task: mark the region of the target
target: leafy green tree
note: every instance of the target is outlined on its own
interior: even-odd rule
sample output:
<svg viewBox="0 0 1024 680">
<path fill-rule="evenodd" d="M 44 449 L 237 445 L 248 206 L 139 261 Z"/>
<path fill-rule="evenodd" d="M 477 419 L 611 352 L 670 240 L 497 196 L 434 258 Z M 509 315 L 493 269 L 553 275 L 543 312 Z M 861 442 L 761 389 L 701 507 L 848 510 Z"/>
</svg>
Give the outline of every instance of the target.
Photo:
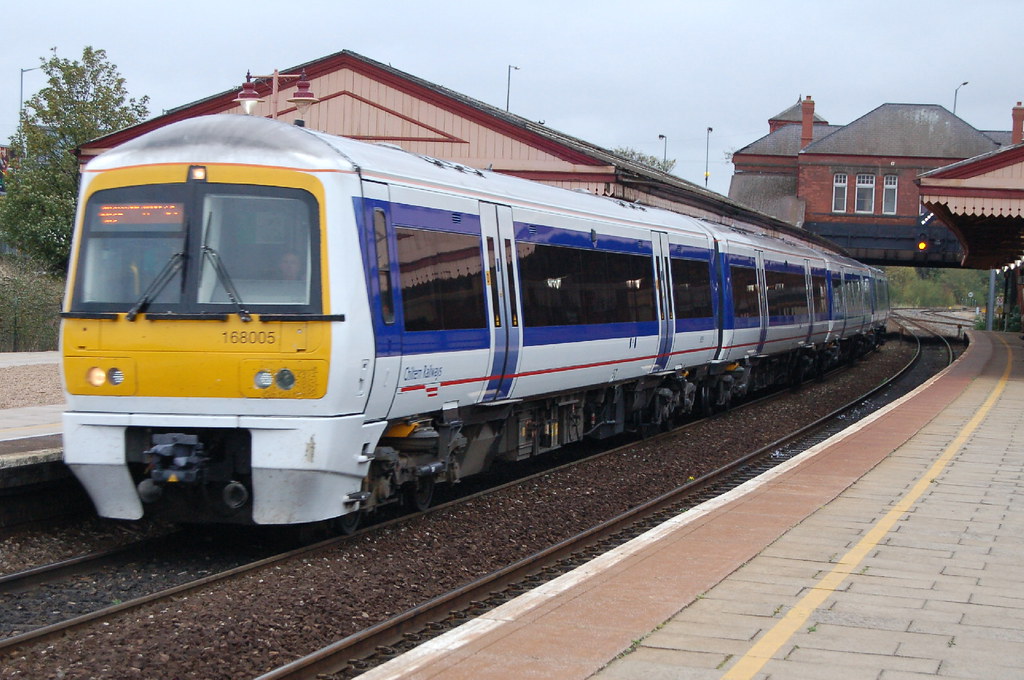
<svg viewBox="0 0 1024 680">
<path fill-rule="evenodd" d="M 892 301 L 896 306 L 925 307 L 946 307 L 966 305 L 984 305 L 988 289 L 988 271 L 942 268 L 886 267 L 885 271 L 888 278 Z M 1001 290 L 1001 274 L 997 279 L 997 290 Z M 971 292 L 975 293 L 973 299 L 967 295 Z"/>
<path fill-rule="evenodd" d="M 668 173 L 672 171 L 676 164 L 676 159 L 662 159 L 655 156 L 646 154 L 630 147 L 618 147 L 612 150 L 615 154 L 658 170 Z"/>
<path fill-rule="evenodd" d="M 41 60 L 41 68 L 47 76 L 47 85 L 25 103 L 17 131 L 11 139 L 11 165 L 6 178 L 6 196 L 0 200 L 0 239 L 54 272 L 63 272 L 67 266 L 80 174 L 75 149 L 88 141 L 140 122 L 148 116 L 147 96 L 138 100 L 128 97 L 124 79 L 107 59 L 105 51 L 86 46 L 79 61 L 60 58 L 55 47 L 49 60 Z"/>
</svg>

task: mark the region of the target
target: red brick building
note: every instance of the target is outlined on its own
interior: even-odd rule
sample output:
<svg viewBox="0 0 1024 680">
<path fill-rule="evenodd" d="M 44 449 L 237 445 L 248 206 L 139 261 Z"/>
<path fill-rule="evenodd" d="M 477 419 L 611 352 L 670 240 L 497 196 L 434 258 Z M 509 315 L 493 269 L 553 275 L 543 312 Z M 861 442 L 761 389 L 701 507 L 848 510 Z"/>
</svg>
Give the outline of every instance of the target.
<svg viewBox="0 0 1024 680">
<path fill-rule="evenodd" d="M 847 125 L 833 125 L 814 113 L 814 101 L 809 96 L 769 120 L 769 134 L 733 154 L 735 170 L 729 193 L 730 198 L 832 240 L 862 261 L 878 264 L 909 264 L 933 266 L 960 266 L 963 255 L 960 244 L 946 226 L 922 210 L 917 177 L 930 170 L 999 149 L 1010 143 L 1010 131 L 980 131 L 939 105 L 884 104 Z M 922 251 L 917 246 L 922 240 L 926 246 Z"/>
</svg>

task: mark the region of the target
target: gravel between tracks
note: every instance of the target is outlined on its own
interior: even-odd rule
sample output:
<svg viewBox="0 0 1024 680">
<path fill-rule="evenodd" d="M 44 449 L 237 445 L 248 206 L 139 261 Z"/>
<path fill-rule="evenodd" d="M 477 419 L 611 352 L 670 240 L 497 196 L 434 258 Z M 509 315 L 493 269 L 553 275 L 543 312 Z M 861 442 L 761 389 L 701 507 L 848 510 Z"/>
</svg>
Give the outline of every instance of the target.
<svg viewBox="0 0 1024 680">
<path fill-rule="evenodd" d="M 50 643 L 18 650 L 0 663 L 0 678 L 239 678 L 255 676 L 583 530 L 623 510 L 715 468 L 736 455 L 778 439 L 796 426 L 832 411 L 906 362 L 910 349 L 905 343 L 892 342 L 852 369 L 823 383 L 809 383 L 784 403 L 730 414 L 727 429 L 718 421 L 688 430 L 668 440 L 640 442 L 625 452 L 583 465 L 382 531 L 377 531 L 297 561 L 264 569 L 212 586 L 204 591 L 113 619 L 109 624 L 87 628 Z"/>
</svg>

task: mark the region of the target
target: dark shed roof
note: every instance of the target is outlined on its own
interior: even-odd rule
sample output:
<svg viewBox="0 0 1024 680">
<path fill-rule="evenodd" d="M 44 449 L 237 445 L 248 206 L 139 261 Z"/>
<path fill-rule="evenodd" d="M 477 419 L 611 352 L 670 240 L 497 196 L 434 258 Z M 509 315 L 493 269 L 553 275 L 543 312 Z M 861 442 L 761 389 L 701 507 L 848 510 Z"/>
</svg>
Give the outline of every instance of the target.
<svg viewBox="0 0 1024 680">
<path fill-rule="evenodd" d="M 802 128 L 798 125 L 786 125 L 735 152 L 737 154 L 791 156 L 795 157 L 800 151 Z M 841 126 L 817 124 L 812 126 L 813 140 L 817 141 L 842 128 Z"/>
<path fill-rule="evenodd" d="M 902 104 L 884 104 L 827 136 L 808 145 L 802 153 L 943 158 L 967 158 L 993 150 L 999 146 L 993 139 L 938 105 Z"/>
</svg>

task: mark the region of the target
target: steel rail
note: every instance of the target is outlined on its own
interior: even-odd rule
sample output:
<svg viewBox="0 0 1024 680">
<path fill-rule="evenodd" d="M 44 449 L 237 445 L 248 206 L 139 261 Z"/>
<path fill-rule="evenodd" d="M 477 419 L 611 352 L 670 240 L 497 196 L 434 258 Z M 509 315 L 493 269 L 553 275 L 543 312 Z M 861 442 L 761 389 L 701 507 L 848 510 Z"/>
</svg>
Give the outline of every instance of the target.
<svg viewBox="0 0 1024 680">
<path fill-rule="evenodd" d="M 915 326 L 923 331 L 932 335 L 945 344 L 948 357 L 948 363 L 952 363 L 955 358 L 955 353 L 947 337 L 933 329 L 928 327 L 927 323 L 899 313 L 894 313 L 895 321 L 900 327 L 905 329 L 909 332 L 912 332 L 908 325 L 903 323 Z"/>
<path fill-rule="evenodd" d="M 52 583 L 56 578 L 83 574 L 97 567 L 113 562 L 114 558 L 137 551 L 143 551 L 165 540 L 178 532 L 163 536 L 151 538 L 76 556 L 71 558 L 10 573 L 0 576 L 0 594 L 18 592 L 42 584 Z"/>
</svg>

